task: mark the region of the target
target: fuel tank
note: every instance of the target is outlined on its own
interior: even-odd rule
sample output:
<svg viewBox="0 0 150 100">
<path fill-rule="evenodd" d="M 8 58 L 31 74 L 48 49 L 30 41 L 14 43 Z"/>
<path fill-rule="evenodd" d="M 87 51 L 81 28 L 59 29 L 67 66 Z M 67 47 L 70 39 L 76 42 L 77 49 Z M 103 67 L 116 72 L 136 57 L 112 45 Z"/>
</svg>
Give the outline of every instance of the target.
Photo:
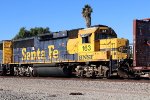
<svg viewBox="0 0 150 100">
<path fill-rule="evenodd" d="M 33 71 L 34 75 L 37 76 L 48 76 L 46 77 L 51 76 L 63 77 L 67 77 L 71 76 L 71 71 L 66 67 L 58 67 L 54 65 L 48 65 L 50 64 L 45 65 L 44 63 L 44 65 L 40 64 L 36 64 L 35 66 L 34 64 Z"/>
</svg>

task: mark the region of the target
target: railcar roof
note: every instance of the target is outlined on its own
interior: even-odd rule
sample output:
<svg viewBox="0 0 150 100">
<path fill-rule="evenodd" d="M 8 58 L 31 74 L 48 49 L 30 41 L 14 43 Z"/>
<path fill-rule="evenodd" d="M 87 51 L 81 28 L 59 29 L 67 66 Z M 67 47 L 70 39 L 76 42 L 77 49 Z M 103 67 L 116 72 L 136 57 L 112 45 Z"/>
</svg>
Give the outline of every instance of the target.
<svg viewBox="0 0 150 100">
<path fill-rule="evenodd" d="M 32 37 L 23 38 L 15 40 L 12 41 L 17 41 L 15 42 L 20 41 L 26 40 L 33 39 L 37 36 L 34 36 Z"/>
<path fill-rule="evenodd" d="M 24 38 L 19 39 L 15 40 L 12 41 L 20 41 L 25 40 L 34 39 L 35 37 L 39 37 L 49 35 L 55 34 L 61 32 L 65 32 L 65 31 L 69 32 L 70 31 L 77 30 L 88 29 L 86 28 L 78 28 L 74 29 L 66 30 L 54 32 L 42 34 L 36 36 Z M 100 27 L 109 27 L 105 25 L 99 25 L 101 24 L 97 25 L 94 25 L 89 28 Z M 1 42 L 0 41 L 0 43 L 1 43 Z"/>
</svg>

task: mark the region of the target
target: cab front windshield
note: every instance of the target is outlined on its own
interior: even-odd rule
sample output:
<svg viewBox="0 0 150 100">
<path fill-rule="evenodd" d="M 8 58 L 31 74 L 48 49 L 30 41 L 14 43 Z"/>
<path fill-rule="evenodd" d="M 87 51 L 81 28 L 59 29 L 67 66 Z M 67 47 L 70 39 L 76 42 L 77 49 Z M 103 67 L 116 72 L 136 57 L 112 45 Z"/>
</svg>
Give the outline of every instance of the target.
<svg viewBox="0 0 150 100">
<path fill-rule="evenodd" d="M 111 29 L 101 29 L 97 32 L 96 32 L 95 36 L 95 40 L 104 39 L 117 38 L 117 36 L 114 30 L 110 28 Z"/>
</svg>

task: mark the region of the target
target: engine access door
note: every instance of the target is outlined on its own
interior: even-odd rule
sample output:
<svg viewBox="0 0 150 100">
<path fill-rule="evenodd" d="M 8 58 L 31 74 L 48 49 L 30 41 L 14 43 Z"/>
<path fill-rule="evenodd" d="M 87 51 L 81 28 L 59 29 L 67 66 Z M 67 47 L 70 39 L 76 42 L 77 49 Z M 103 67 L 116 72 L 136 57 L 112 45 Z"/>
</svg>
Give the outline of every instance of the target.
<svg viewBox="0 0 150 100">
<path fill-rule="evenodd" d="M 12 62 L 12 58 L 13 54 L 12 47 L 12 41 L 3 41 L 3 64 L 13 63 Z"/>
</svg>

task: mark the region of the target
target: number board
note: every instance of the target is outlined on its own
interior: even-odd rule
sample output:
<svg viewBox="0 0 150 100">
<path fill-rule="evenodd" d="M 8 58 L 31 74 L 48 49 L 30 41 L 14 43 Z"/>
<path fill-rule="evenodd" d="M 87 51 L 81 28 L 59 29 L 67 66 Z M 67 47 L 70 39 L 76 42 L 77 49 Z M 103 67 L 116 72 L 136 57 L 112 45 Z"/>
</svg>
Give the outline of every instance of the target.
<svg viewBox="0 0 150 100">
<path fill-rule="evenodd" d="M 91 51 L 91 45 L 83 45 L 82 48 L 83 51 Z"/>
</svg>

